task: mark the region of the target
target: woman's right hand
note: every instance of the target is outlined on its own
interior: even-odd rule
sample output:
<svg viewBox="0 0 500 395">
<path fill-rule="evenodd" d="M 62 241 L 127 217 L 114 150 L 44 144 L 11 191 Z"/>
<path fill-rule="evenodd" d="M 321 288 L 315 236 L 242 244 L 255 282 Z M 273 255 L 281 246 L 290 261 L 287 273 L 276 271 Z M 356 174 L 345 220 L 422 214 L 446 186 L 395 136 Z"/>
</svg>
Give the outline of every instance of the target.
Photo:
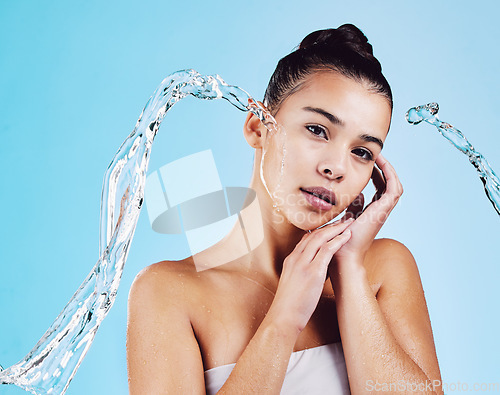
<svg viewBox="0 0 500 395">
<path fill-rule="evenodd" d="M 328 268 L 333 256 L 350 238 L 351 234 L 347 227 L 353 222 L 352 218 L 345 220 L 341 220 L 321 228 L 305 234 L 289 256 L 284 261 L 282 271 L 274 300 L 268 313 L 275 320 L 286 325 L 292 325 L 300 333 L 305 327 L 317 306 L 327 277 Z"/>
</svg>

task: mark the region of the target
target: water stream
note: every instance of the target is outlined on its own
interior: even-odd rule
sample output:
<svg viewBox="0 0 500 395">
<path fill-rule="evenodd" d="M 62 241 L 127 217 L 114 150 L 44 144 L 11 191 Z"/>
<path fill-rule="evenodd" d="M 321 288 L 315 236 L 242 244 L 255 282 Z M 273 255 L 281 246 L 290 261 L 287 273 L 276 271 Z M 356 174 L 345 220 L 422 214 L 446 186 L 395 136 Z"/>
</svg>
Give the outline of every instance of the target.
<svg viewBox="0 0 500 395">
<path fill-rule="evenodd" d="M 439 108 L 438 103 L 428 103 L 428 104 L 415 107 L 408 110 L 406 114 L 406 118 L 408 122 L 415 125 L 424 121 L 434 126 L 438 129 L 439 133 L 455 146 L 458 150 L 468 156 L 470 162 L 477 171 L 483 184 L 486 195 L 499 215 L 500 215 L 500 180 L 491 167 L 484 156 L 476 150 L 469 142 L 462 132 L 448 123 L 440 121 L 437 115 Z"/>
<path fill-rule="evenodd" d="M 183 70 L 172 74 L 163 80 L 147 103 L 133 131 L 121 145 L 105 173 L 101 201 L 100 230 L 100 257 L 88 276 L 53 323 L 32 350 L 20 362 L 0 371 L 0 384 L 13 384 L 34 394 L 63 394 L 67 389 L 91 344 L 101 323 L 113 305 L 144 199 L 144 188 L 152 144 L 164 117 L 174 104 L 188 96 L 204 100 L 225 99 L 240 111 L 251 111 L 262 121 L 271 136 L 277 134 L 278 127 L 273 117 L 267 110 L 240 88 L 227 84 L 218 76 L 201 75 L 193 70 Z"/>
</svg>

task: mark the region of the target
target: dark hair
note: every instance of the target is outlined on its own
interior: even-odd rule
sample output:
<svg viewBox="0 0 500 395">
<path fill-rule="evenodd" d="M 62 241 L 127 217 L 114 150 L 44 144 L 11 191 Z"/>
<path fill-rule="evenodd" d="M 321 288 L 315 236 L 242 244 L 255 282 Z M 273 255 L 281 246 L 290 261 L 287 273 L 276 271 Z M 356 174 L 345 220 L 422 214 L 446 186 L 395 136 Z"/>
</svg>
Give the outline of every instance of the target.
<svg viewBox="0 0 500 395">
<path fill-rule="evenodd" d="M 372 47 L 367 38 L 357 27 L 351 24 L 345 24 L 336 29 L 319 30 L 311 33 L 304 38 L 297 49 L 280 60 L 270 80 L 264 96 L 264 104 L 274 114 L 285 99 L 299 89 L 307 76 L 315 72 L 324 71 L 334 71 L 354 80 L 365 84 L 369 90 L 382 95 L 389 101 L 392 110 L 393 104 L 391 88 L 382 73 L 382 68 L 379 62 L 373 55 Z"/>
</svg>

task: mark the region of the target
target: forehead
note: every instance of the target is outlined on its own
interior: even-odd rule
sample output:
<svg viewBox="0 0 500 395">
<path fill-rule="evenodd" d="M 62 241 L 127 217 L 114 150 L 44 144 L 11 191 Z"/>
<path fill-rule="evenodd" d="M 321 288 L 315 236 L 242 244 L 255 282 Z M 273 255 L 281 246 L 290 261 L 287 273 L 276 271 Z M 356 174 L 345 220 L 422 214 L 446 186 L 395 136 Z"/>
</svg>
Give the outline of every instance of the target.
<svg viewBox="0 0 500 395">
<path fill-rule="evenodd" d="M 381 138 L 385 138 L 389 128 L 392 112 L 388 100 L 381 94 L 371 91 L 365 83 L 359 82 L 335 72 L 317 72 L 307 77 L 290 96 L 283 101 L 276 115 L 278 122 L 282 121 L 286 123 L 291 117 L 298 118 L 305 108 L 310 107 L 319 108 L 334 115 L 343 121 L 346 127 L 353 128 L 372 133 Z"/>
</svg>

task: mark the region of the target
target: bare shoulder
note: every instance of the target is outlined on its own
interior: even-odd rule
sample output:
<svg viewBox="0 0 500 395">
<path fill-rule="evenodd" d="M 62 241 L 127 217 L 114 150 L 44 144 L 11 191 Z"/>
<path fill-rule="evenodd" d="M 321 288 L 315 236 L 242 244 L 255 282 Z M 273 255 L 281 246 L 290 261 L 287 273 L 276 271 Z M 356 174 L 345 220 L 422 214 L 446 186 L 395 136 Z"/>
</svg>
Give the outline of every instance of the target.
<svg viewBox="0 0 500 395">
<path fill-rule="evenodd" d="M 174 276 L 181 277 L 185 275 L 193 275 L 196 271 L 190 257 L 179 261 L 172 261 L 166 260 L 152 264 L 146 267 L 138 273 L 134 281 L 134 284 L 138 282 L 142 283 L 143 282 L 153 283 L 163 279 L 166 277 L 170 277 Z"/>
<path fill-rule="evenodd" d="M 365 265 L 368 275 L 374 283 L 387 284 L 394 280 L 401 281 L 405 279 L 412 281 L 417 280 L 420 284 L 420 279 L 416 262 L 410 250 L 402 243 L 396 240 L 388 238 L 384 238 L 374 240 L 367 254 L 365 261 Z"/>
<path fill-rule="evenodd" d="M 402 243 L 396 240 L 388 238 L 382 238 L 380 239 L 375 239 L 372 244 L 368 252 L 371 256 L 370 258 L 376 261 L 384 260 L 388 258 L 398 259 L 409 259 L 413 260 L 413 256 L 407 247 Z"/>
<path fill-rule="evenodd" d="M 150 265 L 146 267 L 137 275 L 136 280 L 145 276 L 149 277 L 158 275 L 187 274 L 191 273 L 192 274 L 197 272 L 194 266 L 192 256 L 184 259 L 175 261 L 176 260 L 166 260 L 155 263 Z"/>
<path fill-rule="evenodd" d="M 130 394 L 157 393 L 204 393 L 203 366 L 201 354 L 192 328 L 190 302 L 196 281 L 191 281 L 197 271 L 189 264 L 189 260 L 185 261 L 164 261 L 148 266 L 136 276 L 129 295 L 127 333 L 127 356 Z M 191 374 L 185 375 L 186 370 Z"/>
<path fill-rule="evenodd" d="M 168 299 L 175 300 L 178 307 L 180 302 L 188 300 L 190 295 L 196 290 L 195 285 L 200 283 L 193 280 L 199 277 L 195 269 L 191 258 L 187 258 L 179 261 L 162 261 L 148 266 L 141 271 L 135 278 L 130 291 L 129 298 L 129 304 L 134 302 L 145 303 L 152 308 L 166 307 L 171 304 Z"/>
</svg>

